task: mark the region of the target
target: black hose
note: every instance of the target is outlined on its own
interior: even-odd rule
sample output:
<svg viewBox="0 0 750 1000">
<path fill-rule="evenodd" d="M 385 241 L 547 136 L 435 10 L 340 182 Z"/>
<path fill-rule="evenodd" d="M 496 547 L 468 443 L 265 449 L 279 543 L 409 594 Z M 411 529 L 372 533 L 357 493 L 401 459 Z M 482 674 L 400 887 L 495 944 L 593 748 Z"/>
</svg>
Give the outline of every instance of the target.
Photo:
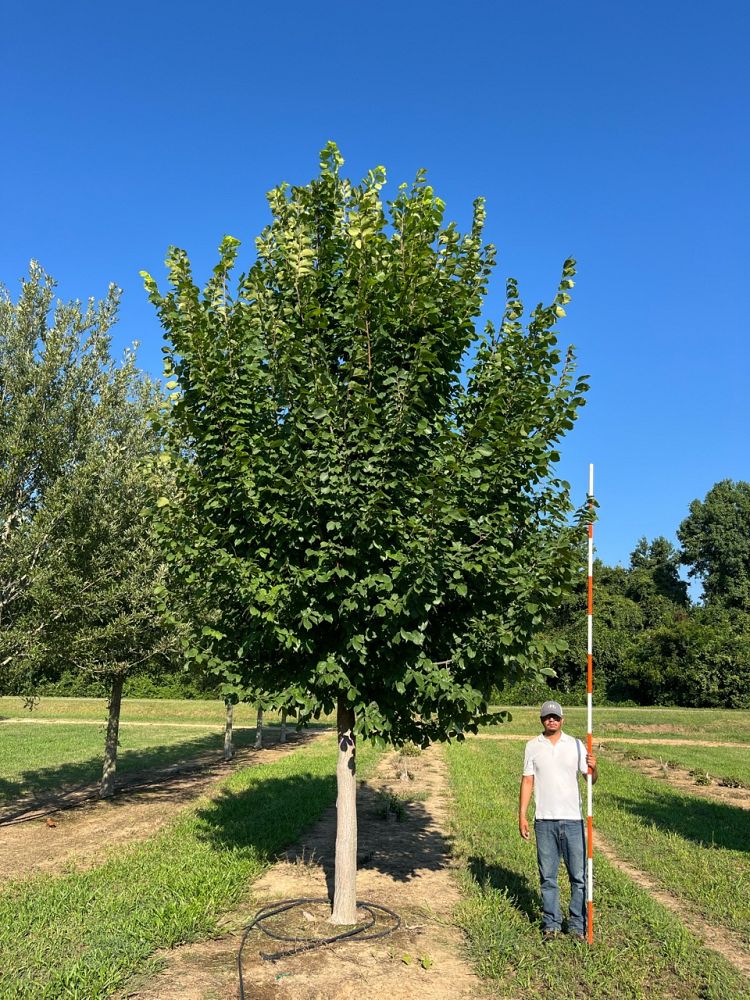
<svg viewBox="0 0 750 1000">
<path fill-rule="evenodd" d="M 248 1000 L 244 988 L 242 958 L 243 949 L 251 932 L 256 926 L 274 940 L 294 943 L 295 947 L 270 954 L 261 953 L 261 959 L 272 961 L 304 952 L 345 939 L 355 938 L 359 941 L 367 941 L 384 937 L 398 929 L 400 922 L 399 916 L 387 907 L 370 902 L 359 901 L 356 908 L 366 910 L 369 914 L 369 919 L 351 929 L 331 936 L 315 938 L 290 936 L 268 929 L 264 921 L 301 905 L 319 903 L 330 905 L 330 900 L 326 897 L 283 900 L 263 907 L 245 928 L 238 953 L 239 996 L 241 1000 Z M 385 929 L 371 933 L 366 933 L 376 922 L 376 910 L 394 919 Z"/>
</svg>

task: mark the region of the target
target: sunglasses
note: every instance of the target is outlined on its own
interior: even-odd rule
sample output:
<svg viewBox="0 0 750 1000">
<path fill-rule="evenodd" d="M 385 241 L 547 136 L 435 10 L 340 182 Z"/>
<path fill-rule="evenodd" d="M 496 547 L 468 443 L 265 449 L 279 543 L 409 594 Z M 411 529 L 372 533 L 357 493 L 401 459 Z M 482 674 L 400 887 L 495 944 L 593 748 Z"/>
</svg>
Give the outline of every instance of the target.
<svg viewBox="0 0 750 1000">
<path fill-rule="evenodd" d="M 542 721 L 545 722 L 550 720 L 561 721 L 561 717 L 557 715 L 551 714 L 542 717 Z"/>
</svg>

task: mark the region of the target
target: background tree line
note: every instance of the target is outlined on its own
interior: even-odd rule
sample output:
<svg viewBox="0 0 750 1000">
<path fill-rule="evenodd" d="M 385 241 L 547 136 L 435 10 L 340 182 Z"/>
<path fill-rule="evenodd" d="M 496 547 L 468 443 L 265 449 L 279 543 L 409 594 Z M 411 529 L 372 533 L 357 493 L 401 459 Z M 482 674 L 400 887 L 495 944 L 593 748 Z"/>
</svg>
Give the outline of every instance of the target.
<svg viewBox="0 0 750 1000">
<path fill-rule="evenodd" d="M 631 553 L 628 567 L 610 566 L 595 560 L 594 644 L 598 700 L 693 707 L 741 708 L 750 706 L 750 482 L 724 480 L 713 485 L 703 501 L 694 500 L 677 530 L 679 549 L 662 536 L 650 542 L 643 537 Z M 585 578 L 582 574 L 574 592 L 566 597 L 547 625 L 548 634 L 560 641 L 561 650 L 550 657 L 548 664 L 556 673 L 550 684 L 569 702 L 585 699 L 584 665 L 586 660 Z M 691 602 L 687 585 L 680 575 L 680 567 L 702 585 L 702 600 Z M 544 693 L 505 689 L 501 695 L 510 698 Z"/>
</svg>

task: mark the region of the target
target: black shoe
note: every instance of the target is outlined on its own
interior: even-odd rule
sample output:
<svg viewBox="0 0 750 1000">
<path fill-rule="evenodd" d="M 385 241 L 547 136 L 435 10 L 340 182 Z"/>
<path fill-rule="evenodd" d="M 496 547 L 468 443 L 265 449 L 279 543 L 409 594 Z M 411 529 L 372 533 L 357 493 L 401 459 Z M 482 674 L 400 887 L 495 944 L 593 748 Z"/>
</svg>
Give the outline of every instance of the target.
<svg viewBox="0 0 750 1000">
<path fill-rule="evenodd" d="M 585 935 L 581 932 L 570 932 L 569 936 L 570 936 L 573 941 L 577 943 L 583 943 L 587 940 Z"/>
<path fill-rule="evenodd" d="M 554 940 L 560 936 L 560 932 L 558 930 L 550 929 L 544 929 L 542 936 L 543 943 L 547 944 Z"/>
</svg>

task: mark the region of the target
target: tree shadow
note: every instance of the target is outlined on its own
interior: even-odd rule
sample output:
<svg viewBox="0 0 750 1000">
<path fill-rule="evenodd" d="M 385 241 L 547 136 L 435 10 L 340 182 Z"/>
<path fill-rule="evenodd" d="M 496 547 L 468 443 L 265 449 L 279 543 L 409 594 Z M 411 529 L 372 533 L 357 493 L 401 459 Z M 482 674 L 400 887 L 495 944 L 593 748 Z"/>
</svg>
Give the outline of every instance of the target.
<svg viewBox="0 0 750 1000">
<path fill-rule="evenodd" d="M 531 922 L 536 924 L 540 922 L 541 902 L 539 893 L 529 880 L 526 875 L 497 864 L 490 864 L 484 858 L 473 856 L 468 859 L 468 868 L 473 878 L 481 886 L 488 885 L 506 896 L 513 906 Z"/>
<path fill-rule="evenodd" d="M 325 876 L 329 898 L 333 898 L 336 824 L 335 798 L 336 794 L 336 777 L 303 775 L 278 779 L 272 778 L 239 793 L 226 789 L 208 806 L 197 813 L 203 828 L 202 836 L 223 849 L 267 852 L 271 844 L 294 845 L 283 852 L 287 861 L 321 868 Z M 433 818 L 419 801 L 404 801 L 402 819 L 382 817 L 383 796 L 364 783 L 358 790 L 359 830 L 357 860 L 358 869 L 374 869 L 399 882 L 410 882 L 426 870 L 440 870 L 446 866 L 451 854 L 449 840 L 436 829 Z M 304 831 L 304 840 L 298 839 Z"/>
<path fill-rule="evenodd" d="M 638 799 L 607 792 L 607 798 L 616 808 L 639 817 L 647 823 L 656 825 L 662 831 L 673 833 L 704 847 L 712 847 L 745 852 L 750 851 L 750 810 L 694 796 L 676 794 L 663 790 L 650 790 L 646 798 Z"/>
</svg>

